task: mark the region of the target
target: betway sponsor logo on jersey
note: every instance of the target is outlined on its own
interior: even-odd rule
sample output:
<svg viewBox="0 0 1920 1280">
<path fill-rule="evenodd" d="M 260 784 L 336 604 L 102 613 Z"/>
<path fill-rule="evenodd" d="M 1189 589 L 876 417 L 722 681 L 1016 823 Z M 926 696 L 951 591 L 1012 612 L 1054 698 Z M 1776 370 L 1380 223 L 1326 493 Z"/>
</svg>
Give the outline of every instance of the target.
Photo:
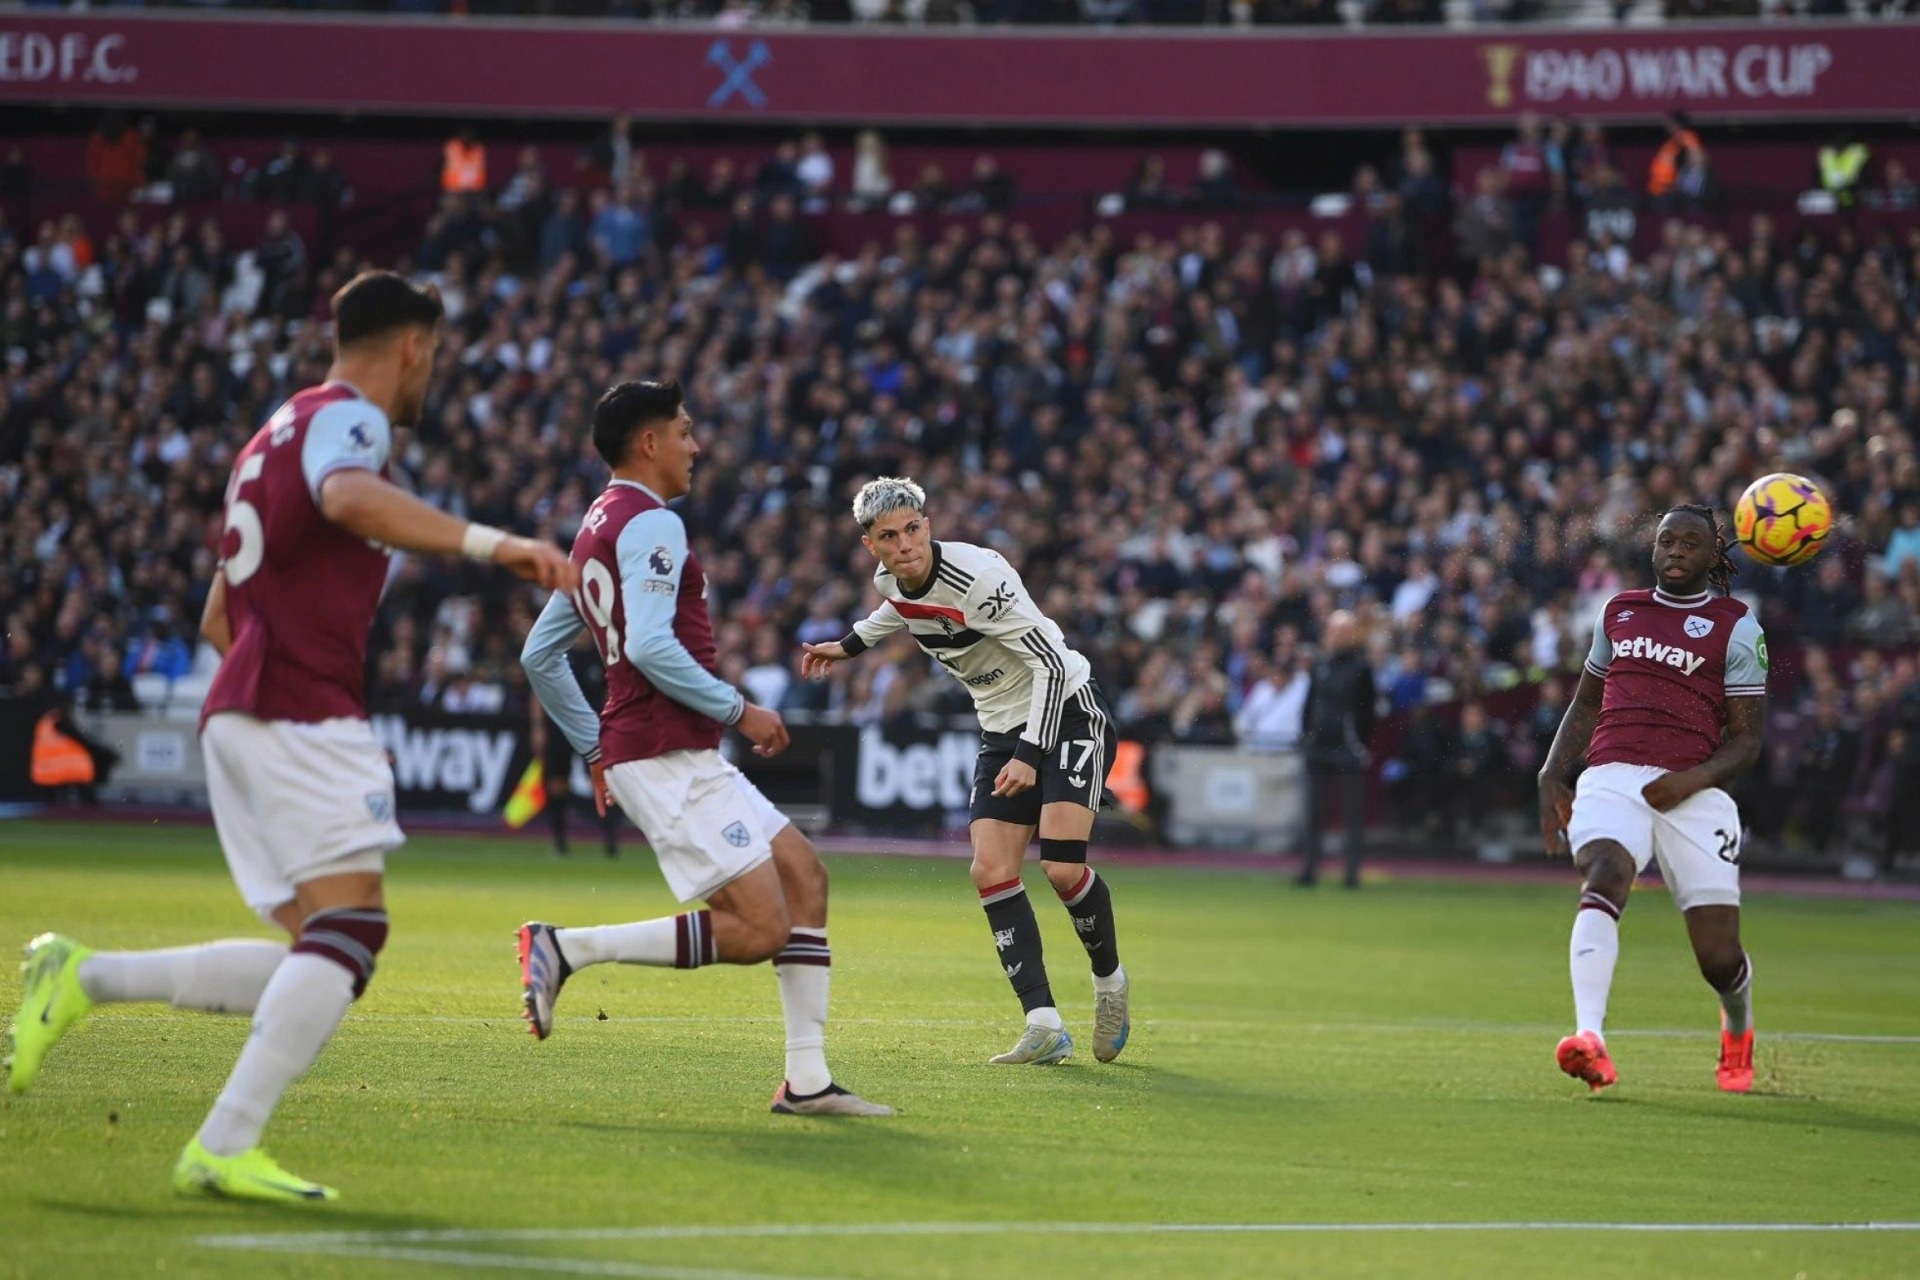
<svg viewBox="0 0 1920 1280">
<path fill-rule="evenodd" d="M 396 784 L 401 791 L 439 791 L 466 795 L 469 808 L 476 813 L 492 811 L 499 803 L 514 751 L 515 735 L 507 729 L 454 728 L 409 726 L 402 716 L 377 714 L 370 719 L 377 739 L 393 757 Z"/>
<path fill-rule="evenodd" d="M 1644 636 L 1626 640 L 1613 641 L 1613 655 L 1614 659 L 1637 658 L 1665 664 L 1692 676 L 1705 661 L 1705 657 L 1675 645 L 1662 644 Z"/>
<path fill-rule="evenodd" d="M 860 734 L 856 780 L 858 804 L 880 810 L 898 805 L 919 810 L 959 810 L 968 807 L 979 740 L 976 734 L 955 731 L 942 734 L 937 742 L 896 746 L 876 727 L 868 726 Z"/>
</svg>

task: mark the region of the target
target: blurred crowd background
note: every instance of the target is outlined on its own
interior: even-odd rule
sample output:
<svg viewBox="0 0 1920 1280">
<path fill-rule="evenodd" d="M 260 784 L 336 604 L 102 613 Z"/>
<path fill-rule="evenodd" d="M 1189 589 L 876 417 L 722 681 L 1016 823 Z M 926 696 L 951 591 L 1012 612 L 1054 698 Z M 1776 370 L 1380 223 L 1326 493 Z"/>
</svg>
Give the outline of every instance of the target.
<svg viewBox="0 0 1920 1280">
<path fill-rule="evenodd" d="M 450 323 L 428 408 L 396 450 L 395 478 L 448 511 L 565 543 L 606 476 L 584 428 L 598 392 L 625 377 L 680 378 L 708 449 L 682 511 L 710 574 L 724 675 L 784 713 L 858 721 L 969 709 L 965 692 L 906 644 L 809 685 L 794 670 L 799 641 L 838 638 L 875 600 L 849 497 L 872 474 L 912 474 L 929 489 L 936 534 L 1000 548 L 1095 669 L 1129 738 L 1293 748 L 1322 621 L 1337 608 L 1357 612 L 1388 719 L 1375 751 L 1389 816 L 1440 839 L 1469 839 L 1491 814 L 1530 812 L 1532 782 L 1608 594 L 1646 582 L 1652 522 L 1675 502 L 1709 501 L 1725 515 L 1751 478 L 1781 468 L 1817 477 L 1842 518 L 1828 550 L 1801 570 L 1741 565 L 1734 590 L 1760 610 L 1775 656 L 1768 759 L 1746 787 L 1756 839 L 1811 854 L 1855 846 L 1889 857 L 1920 838 L 1905 792 L 1920 773 L 1920 232 L 1913 221 L 1691 218 L 1711 197 L 1711 139 L 1674 120 L 1651 166 L 1624 172 L 1605 132 L 1525 120 L 1485 166 L 1456 184 L 1419 130 L 1355 169 L 1321 221 L 1266 227 L 1232 214 L 1249 199 L 1227 154 L 1208 151 L 1179 183 L 1144 149 L 1101 211 L 1172 214 L 1153 227 L 1098 217 L 1043 234 L 1027 222 L 1021 185 L 992 149 L 898 173 L 880 134 L 769 142 L 750 163 L 639 140 L 624 120 L 584 140 L 564 173 L 549 148 L 467 133 L 446 141 L 431 213 L 361 238 L 338 227 L 356 187 L 326 148 L 297 139 L 249 159 L 168 121 L 103 118 L 85 146 L 90 196 L 111 218 L 36 216 L 36 174 L 23 148 L 0 149 L 0 429 L 0 689 L 108 709 L 202 686 L 214 658 L 195 639 L 232 455 L 286 395 L 325 376 L 329 293 L 364 265 L 399 266 L 439 285 Z M 372 648 L 375 705 L 531 714 L 515 655 L 541 600 L 460 563 L 400 558 Z M 1806 166 L 1829 209 L 1911 212 L 1920 201 L 1900 161 L 1829 165 L 1852 142 L 1837 138 Z M 856 244 L 822 218 L 879 217 Z"/>
</svg>

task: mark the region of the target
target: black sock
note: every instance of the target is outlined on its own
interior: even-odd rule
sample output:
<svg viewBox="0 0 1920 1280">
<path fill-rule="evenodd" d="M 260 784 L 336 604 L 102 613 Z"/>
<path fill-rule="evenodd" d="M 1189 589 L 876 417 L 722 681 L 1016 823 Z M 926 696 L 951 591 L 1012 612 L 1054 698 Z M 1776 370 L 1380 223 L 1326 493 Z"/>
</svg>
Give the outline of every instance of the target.
<svg viewBox="0 0 1920 1280">
<path fill-rule="evenodd" d="M 1095 977 L 1106 977 L 1118 970 L 1117 933 L 1109 887 L 1089 866 L 1079 883 L 1071 890 L 1059 895 L 1072 920 L 1077 936 L 1088 953 Z"/>
<path fill-rule="evenodd" d="M 1025 1012 L 1055 1005 L 1044 967 L 1042 942 L 1035 914 L 1022 882 L 1017 879 L 980 890 L 982 904 L 993 932 L 1000 962 Z"/>
</svg>

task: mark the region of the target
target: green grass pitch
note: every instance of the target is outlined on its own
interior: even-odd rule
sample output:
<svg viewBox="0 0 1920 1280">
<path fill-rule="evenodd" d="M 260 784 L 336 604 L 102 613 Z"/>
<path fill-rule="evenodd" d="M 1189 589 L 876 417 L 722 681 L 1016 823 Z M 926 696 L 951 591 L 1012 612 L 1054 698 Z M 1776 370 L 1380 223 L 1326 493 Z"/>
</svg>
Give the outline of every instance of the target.
<svg viewBox="0 0 1920 1280">
<path fill-rule="evenodd" d="M 665 914 L 672 904 L 645 853 L 551 861 L 536 842 L 419 836 L 391 868 L 394 933 L 373 988 L 268 1130 L 268 1146 L 290 1169 L 341 1187 L 339 1205 L 289 1210 L 176 1199 L 166 1176 L 243 1043 L 246 1022 L 149 1006 L 102 1008 L 53 1053 L 33 1094 L 0 1103 L 0 1277 L 330 1277 L 546 1274 L 753 1280 L 799 1277 L 1363 1277 L 1920 1277 L 1920 1231 L 1762 1231 L 1760 1225 L 1920 1221 L 1920 906 L 1754 896 L 1746 916 L 1761 1037 L 1755 1095 L 1722 1097 L 1713 1086 L 1716 1014 L 1665 894 L 1644 891 L 1626 917 L 1611 1036 L 1622 1083 L 1598 1100 L 1554 1070 L 1551 1050 L 1570 1019 L 1564 957 L 1574 887 L 1405 880 L 1306 895 L 1265 873 L 1119 869 L 1110 873 L 1135 992 L 1135 1039 L 1119 1063 L 1102 1067 L 1086 1051 L 1091 987 L 1063 913 L 1031 875 L 1058 992 L 1082 1053 L 1061 1069 L 990 1068 L 1019 1022 L 959 861 L 833 858 L 834 1012 L 828 1049 L 842 1081 L 903 1111 L 895 1121 L 792 1120 L 766 1112 L 781 1066 L 782 1020 L 768 970 L 598 968 L 569 985 L 554 1039 L 536 1044 L 519 1021 L 511 931 L 525 917 L 595 924 Z M 102 947 L 153 947 L 264 931 L 237 902 L 208 830 L 181 827 L 0 824 L 0 943 L 10 947 L 49 927 Z M 1507 1230 L 1166 1231 L 1152 1224 L 1448 1224 L 1527 1224 Z M 1749 1224 L 1718 1233 L 1536 1228 L 1544 1223 Z M 20 979 L 4 965 L 0 1004 L 11 1016 Z"/>
</svg>

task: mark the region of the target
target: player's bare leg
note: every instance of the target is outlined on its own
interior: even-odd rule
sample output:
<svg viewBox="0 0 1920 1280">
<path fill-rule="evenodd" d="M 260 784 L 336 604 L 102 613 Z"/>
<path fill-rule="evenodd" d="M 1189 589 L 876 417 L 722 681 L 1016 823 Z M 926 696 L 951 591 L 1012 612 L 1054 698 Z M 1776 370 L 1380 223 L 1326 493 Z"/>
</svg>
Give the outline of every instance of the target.
<svg viewBox="0 0 1920 1280">
<path fill-rule="evenodd" d="M 1042 868 L 1069 914 L 1077 936 L 1090 957 L 1095 993 L 1094 1056 L 1101 1062 L 1113 1061 L 1125 1046 L 1130 1034 L 1128 977 L 1119 960 L 1115 919 L 1108 885 L 1087 863 L 1088 844 L 1095 820 L 1095 811 L 1069 801 L 1044 805 L 1039 826 Z"/>
<path fill-rule="evenodd" d="M 1596 840 L 1580 847 L 1573 862 L 1584 874 L 1585 880 L 1571 936 L 1569 961 L 1576 1013 L 1577 1031 L 1560 1042 L 1555 1055 L 1562 1071 L 1587 1083 L 1593 1092 L 1613 1084 L 1617 1076 L 1604 1042 L 1604 1023 L 1611 985 L 1619 953 L 1618 921 L 1628 899 L 1636 873 L 1636 863 L 1625 847 L 1613 840 Z"/>
<path fill-rule="evenodd" d="M 1021 867 L 1036 830 L 1034 826 L 982 818 L 971 823 L 973 857 L 970 872 L 993 935 L 999 962 L 1025 1012 L 1026 1029 L 1014 1048 L 990 1060 L 999 1065 L 1053 1065 L 1068 1060 L 1073 1045 L 1057 1009 L 1046 974 L 1042 941 L 1035 913 L 1021 878 Z"/>
<path fill-rule="evenodd" d="M 810 841 L 790 824 L 775 836 L 770 846 L 791 921 L 789 936 L 772 960 L 780 991 L 786 1031 L 786 1074 L 773 1100 L 772 1110 L 779 1114 L 891 1116 L 892 1109 L 866 1101 L 835 1084 L 824 1053 L 824 1033 L 829 1009 L 831 954 L 827 939 L 828 872 Z"/>
<path fill-rule="evenodd" d="M 272 913 L 296 937 L 292 949 L 275 969 L 257 999 L 251 1035 L 227 1083 L 195 1138 L 182 1153 L 174 1172 L 175 1187 L 184 1193 L 273 1200 L 332 1200 L 338 1193 L 282 1171 L 260 1147 L 261 1133 L 285 1089 L 309 1070 L 353 1003 L 365 991 L 389 932 L 380 872 L 351 872 L 318 877 L 295 886 L 295 899 Z"/>
<path fill-rule="evenodd" d="M 1752 966 L 1739 937 L 1739 908 L 1728 904 L 1693 907 L 1683 913 L 1701 974 L 1718 995 L 1722 1006 L 1721 1052 L 1715 1077 L 1722 1091 L 1744 1093 L 1752 1089 L 1754 1036 L 1751 997 Z"/>
</svg>

